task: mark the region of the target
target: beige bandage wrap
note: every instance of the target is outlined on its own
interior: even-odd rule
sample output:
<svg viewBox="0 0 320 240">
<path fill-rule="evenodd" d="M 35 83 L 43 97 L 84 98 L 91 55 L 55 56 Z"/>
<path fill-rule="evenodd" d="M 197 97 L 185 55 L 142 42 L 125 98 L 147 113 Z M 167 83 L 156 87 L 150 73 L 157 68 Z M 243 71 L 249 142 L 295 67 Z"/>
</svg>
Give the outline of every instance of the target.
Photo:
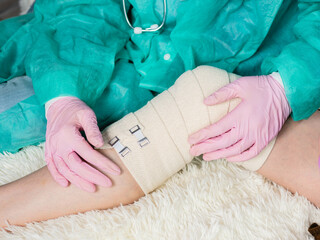
<svg viewBox="0 0 320 240">
<path fill-rule="evenodd" d="M 188 71 L 181 75 L 172 87 L 157 96 L 149 102 L 142 108 L 134 113 L 130 113 L 120 120 L 110 126 L 103 131 L 103 136 L 107 144 L 102 148 L 114 147 L 118 152 L 121 159 L 146 195 L 161 185 L 171 176 L 180 170 L 194 158 L 189 154 L 190 145 L 187 140 L 189 135 L 219 120 L 234 108 L 240 101 L 238 98 L 221 104 L 207 107 L 203 102 L 204 98 L 208 96 L 225 85 L 240 77 L 234 74 L 230 74 L 223 70 L 208 66 L 201 66 L 192 71 Z M 263 164 L 267 158 L 273 147 L 275 140 L 273 140 L 259 155 L 254 158 L 244 162 L 238 162 L 236 163 L 252 171 L 258 170 Z"/>
</svg>

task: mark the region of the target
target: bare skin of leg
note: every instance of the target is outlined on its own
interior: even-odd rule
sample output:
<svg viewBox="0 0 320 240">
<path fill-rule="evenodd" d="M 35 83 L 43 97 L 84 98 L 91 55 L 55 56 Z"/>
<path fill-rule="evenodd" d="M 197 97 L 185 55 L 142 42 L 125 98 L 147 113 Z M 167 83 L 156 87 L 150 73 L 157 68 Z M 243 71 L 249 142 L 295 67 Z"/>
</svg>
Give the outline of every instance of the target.
<svg viewBox="0 0 320 240">
<path fill-rule="evenodd" d="M 73 185 L 63 188 L 54 181 L 46 166 L 33 173 L 25 177 L 13 182 L 0 187 L 0 227 L 7 227 L 6 220 L 13 225 L 23 225 L 29 222 L 45 220 L 76 213 L 89 211 L 95 209 L 106 209 L 115 207 L 121 204 L 125 205 L 132 203 L 145 195 L 113 149 L 107 149 L 105 150 L 98 150 L 115 162 L 122 169 L 122 174 L 118 176 L 108 175 L 113 182 L 113 186 L 109 188 L 97 187 L 96 193 L 89 193 L 79 189 Z"/>
<path fill-rule="evenodd" d="M 123 173 L 119 176 L 110 176 L 114 185 L 110 188 L 99 188 L 96 193 L 87 193 L 71 185 L 66 188 L 62 188 L 53 181 L 46 167 L 43 168 L 21 179 L 6 185 L 0 187 L 0 226 L 5 227 L 6 219 L 11 224 L 18 225 L 22 225 L 28 222 L 45 220 L 75 213 L 96 209 L 103 209 L 112 208 L 121 204 L 129 204 L 145 195 L 125 167 L 114 151 L 109 149 L 100 151 L 105 155 L 111 159 L 121 167 Z M 266 162 L 258 172 L 268 178 L 293 192 L 297 192 L 306 197 L 317 206 L 320 207 L 320 193 L 316 190 L 320 189 L 320 174 L 318 165 L 320 126 L 320 113 L 316 112 L 310 119 L 299 122 L 293 122 L 290 118 L 287 122 L 278 137 L 275 146 Z"/>
<path fill-rule="evenodd" d="M 303 120 L 295 123 L 290 117 L 277 137 L 276 143 L 272 151 L 264 165 L 257 171 L 267 178 L 289 190 L 294 193 L 297 192 L 301 195 L 305 196 L 307 199 L 318 207 L 320 207 L 320 170 L 318 164 L 318 160 L 320 152 L 319 148 L 320 128 L 320 112 L 318 111 L 307 120 Z"/>
</svg>

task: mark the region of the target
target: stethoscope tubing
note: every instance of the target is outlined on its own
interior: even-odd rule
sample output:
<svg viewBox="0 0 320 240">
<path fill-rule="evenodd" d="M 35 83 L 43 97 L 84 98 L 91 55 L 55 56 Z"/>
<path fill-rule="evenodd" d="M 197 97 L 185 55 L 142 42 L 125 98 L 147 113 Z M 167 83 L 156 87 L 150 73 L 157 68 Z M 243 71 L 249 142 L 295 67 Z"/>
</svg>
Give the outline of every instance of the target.
<svg viewBox="0 0 320 240">
<path fill-rule="evenodd" d="M 137 27 L 133 27 L 128 17 L 125 4 L 125 0 L 122 0 L 123 6 L 123 10 L 126 21 L 129 27 L 134 30 L 138 28 L 142 32 L 155 32 L 160 30 L 164 25 L 166 20 L 167 10 L 167 0 L 163 0 L 163 17 L 161 25 L 159 26 L 156 24 L 155 24 L 148 28 Z M 156 27 L 151 27 L 153 26 L 158 26 Z"/>
</svg>

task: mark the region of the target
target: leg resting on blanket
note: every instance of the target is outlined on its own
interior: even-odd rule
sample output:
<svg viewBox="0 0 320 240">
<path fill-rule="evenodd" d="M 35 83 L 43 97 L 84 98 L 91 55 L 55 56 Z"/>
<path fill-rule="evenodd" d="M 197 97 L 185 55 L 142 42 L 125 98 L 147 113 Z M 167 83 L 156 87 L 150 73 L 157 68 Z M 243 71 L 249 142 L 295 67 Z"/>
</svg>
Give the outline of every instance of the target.
<svg viewBox="0 0 320 240">
<path fill-rule="evenodd" d="M 294 193 L 297 192 L 301 195 L 305 196 L 307 199 L 320 208 L 320 170 L 318 165 L 319 149 L 320 125 L 320 112 L 318 111 L 307 120 L 303 120 L 295 123 L 290 117 L 279 134 L 273 149 L 266 162 L 257 172 L 269 179 L 286 188 Z"/>
<path fill-rule="evenodd" d="M 97 193 L 87 193 L 72 186 L 65 188 L 58 186 L 52 179 L 46 167 L 36 172 L 15 182 L 0 187 L 0 226 L 4 226 L 7 219 L 9 223 L 21 225 L 33 221 L 39 221 L 66 215 L 96 209 L 104 209 L 131 203 L 158 187 L 192 160 L 189 150 L 188 135 L 219 120 L 234 108 L 241 100 L 236 99 L 217 105 L 208 107 L 203 104 L 203 99 L 221 87 L 240 77 L 223 70 L 207 66 L 201 66 L 180 76 L 173 86 L 153 99 L 145 106 L 134 113 L 129 114 L 104 130 L 103 135 L 106 145 L 100 151 L 119 165 L 123 171 L 120 176 L 110 176 L 114 184 L 112 188 L 99 188 Z M 319 151 L 318 146 L 318 140 L 320 133 L 320 113 L 316 112 L 309 120 L 297 122 L 288 120 L 276 141 L 274 140 L 256 157 L 245 162 L 237 163 L 252 171 L 256 171 L 293 192 L 297 192 L 303 195 L 316 205 L 320 207 L 320 175 L 317 163 Z M 114 152 L 113 147 L 120 153 Z"/>
<path fill-rule="evenodd" d="M 102 150 L 104 155 L 108 156 L 111 159 L 121 168 L 122 172 L 121 176 L 109 176 L 113 182 L 113 186 L 109 188 L 98 187 L 98 190 L 94 193 L 88 193 L 83 191 L 72 185 L 66 188 L 60 187 L 52 178 L 46 166 L 27 176 L 16 181 L 0 187 L 0 227 L 7 226 L 6 221 L 13 225 L 23 225 L 28 222 L 45 220 L 76 213 L 83 212 L 95 209 L 106 209 L 115 207 L 121 204 L 125 205 L 131 203 L 145 195 L 144 194 L 129 172 L 123 164 L 114 150 L 110 149 L 106 150 Z"/>
<path fill-rule="evenodd" d="M 22 225 L 28 222 L 45 220 L 71 214 L 97 209 L 105 209 L 114 207 L 120 204 L 129 204 L 145 195 L 121 161 L 118 156 L 113 150 L 106 149 L 100 151 L 105 155 L 109 157 L 117 163 L 122 169 L 123 173 L 119 176 L 110 176 L 115 184 L 110 188 L 101 188 L 95 193 L 87 193 L 71 185 L 66 188 L 62 188 L 53 181 L 46 167 L 39 170 L 34 173 L 14 182 L 0 187 L 0 226 L 5 227 L 6 225 L 5 221 L 8 220 L 10 224 L 18 225 Z M 266 177 L 288 189 L 292 192 L 297 192 L 310 200 L 316 206 L 320 207 L 320 172 L 318 166 L 318 144 L 320 133 L 320 113 L 316 112 L 310 119 L 299 122 L 295 122 L 291 119 L 288 120 L 278 137 L 274 147 L 266 162 L 258 172 Z"/>
</svg>

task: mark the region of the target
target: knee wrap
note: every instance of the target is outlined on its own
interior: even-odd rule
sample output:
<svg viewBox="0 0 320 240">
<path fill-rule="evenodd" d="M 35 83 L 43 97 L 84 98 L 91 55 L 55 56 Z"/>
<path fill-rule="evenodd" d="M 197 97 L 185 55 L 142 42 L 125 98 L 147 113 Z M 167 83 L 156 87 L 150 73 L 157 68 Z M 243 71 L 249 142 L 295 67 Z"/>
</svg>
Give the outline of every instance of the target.
<svg viewBox="0 0 320 240">
<path fill-rule="evenodd" d="M 157 96 L 149 102 L 142 108 L 134 113 L 130 113 L 120 120 L 106 128 L 102 133 L 106 143 L 103 148 L 112 147 L 117 151 L 121 159 L 124 163 L 139 185 L 146 194 L 152 191 L 163 183 L 171 176 L 182 168 L 194 158 L 189 153 L 190 146 L 187 140 L 189 135 L 219 120 L 235 107 L 241 100 L 236 99 L 217 105 L 208 107 L 203 103 L 203 99 L 211 94 L 215 91 L 240 77 L 234 74 L 230 74 L 223 70 L 207 66 L 201 66 L 192 71 L 188 71 L 181 75 L 172 87 Z M 236 163 L 254 171 L 260 168 L 270 153 L 274 144 L 274 140 L 256 157 L 245 162 Z"/>
</svg>

